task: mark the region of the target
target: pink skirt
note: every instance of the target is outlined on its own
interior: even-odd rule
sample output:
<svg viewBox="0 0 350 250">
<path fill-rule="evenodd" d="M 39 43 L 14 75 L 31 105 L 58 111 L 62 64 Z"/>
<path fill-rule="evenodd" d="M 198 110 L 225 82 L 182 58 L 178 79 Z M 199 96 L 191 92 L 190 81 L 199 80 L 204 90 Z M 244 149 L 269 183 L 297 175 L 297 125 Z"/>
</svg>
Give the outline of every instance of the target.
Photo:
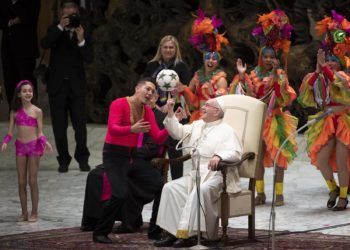
<svg viewBox="0 0 350 250">
<path fill-rule="evenodd" d="M 34 140 L 24 143 L 18 140 L 15 141 L 16 152 L 16 156 L 25 156 L 29 157 L 34 156 L 42 156 L 45 150 L 46 138 L 42 137 L 37 138 L 39 139 Z"/>
</svg>

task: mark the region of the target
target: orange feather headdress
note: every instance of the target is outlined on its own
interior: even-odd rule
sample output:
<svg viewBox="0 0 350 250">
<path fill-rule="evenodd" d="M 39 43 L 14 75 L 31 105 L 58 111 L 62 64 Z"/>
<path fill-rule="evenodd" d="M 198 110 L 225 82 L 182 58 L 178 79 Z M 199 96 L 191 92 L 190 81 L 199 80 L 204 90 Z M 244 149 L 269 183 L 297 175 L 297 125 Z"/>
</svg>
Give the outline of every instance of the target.
<svg viewBox="0 0 350 250">
<path fill-rule="evenodd" d="M 203 10 L 199 9 L 197 12 L 198 15 L 193 24 L 191 32 L 190 42 L 195 48 L 203 53 L 208 52 L 220 52 L 222 44 L 227 46 L 228 40 L 224 36 L 224 34 L 219 34 L 218 29 L 222 24 L 222 20 L 218 18 L 214 15 L 212 18 L 206 17 Z"/>
<path fill-rule="evenodd" d="M 349 56 L 350 52 L 350 22 L 343 16 L 339 14 L 335 10 L 331 10 L 332 17 L 327 16 L 316 24 L 315 28 L 318 36 L 322 36 L 321 35 L 325 34 L 325 38 L 321 45 L 323 50 L 329 54 L 337 56 L 341 63 L 343 67 L 348 68 L 350 65 L 350 60 Z"/>
<path fill-rule="evenodd" d="M 286 68 L 287 56 L 290 48 L 291 42 L 290 43 L 291 31 L 293 30 L 293 26 L 289 23 L 289 19 L 284 11 L 278 9 L 266 14 L 260 15 L 257 22 L 259 25 L 252 30 L 252 35 L 259 38 L 260 48 L 269 47 L 273 48 L 275 52 L 277 57 L 282 59 Z M 261 50 L 260 53 L 259 60 L 259 64 L 261 67 Z"/>
</svg>

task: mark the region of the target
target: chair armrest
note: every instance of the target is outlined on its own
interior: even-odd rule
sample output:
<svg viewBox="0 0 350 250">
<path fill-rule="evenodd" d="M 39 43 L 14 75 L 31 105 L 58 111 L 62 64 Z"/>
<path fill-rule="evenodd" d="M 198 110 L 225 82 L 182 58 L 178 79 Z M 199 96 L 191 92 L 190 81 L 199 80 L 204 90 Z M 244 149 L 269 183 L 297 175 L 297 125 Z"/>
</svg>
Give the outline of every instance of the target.
<svg viewBox="0 0 350 250">
<path fill-rule="evenodd" d="M 164 165 L 168 164 L 172 164 L 181 163 L 185 161 L 186 161 L 191 158 L 191 156 L 190 154 L 186 154 L 186 155 L 176 158 L 171 159 L 163 158 L 155 158 L 151 160 L 151 165 L 158 168 L 162 168 Z"/>
<path fill-rule="evenodd" d="M 234 161 L 234 162 L 221 161 L 220 160 L 219 165 L 217 170 L 221 170 L 223 178 L 222 194 L 222 198 L 224 196 L 227 196 L 227 185 L 226 181 L 227 175 L 227 168 L 230 167 L 237 167 L 241 165 L 245 160 L 253 160 L 255 157 L 255 153 L 253 152 L 247 152 L 242 155 L 241 160 Z"/>
<path fill-rule="evenodd" d="M 253 152 L 245 152 L 242 156 L 240 160 L 237 160 L 232 162 L 224 161 L 220 161 L 219 163 L 218 170 L 220 170 L 224 168 L 231 167 L 235 167 L 241 165 L 244 161 L 249 160 L 253 160 L 255 157 L 255 153 Z"/>
</svg>

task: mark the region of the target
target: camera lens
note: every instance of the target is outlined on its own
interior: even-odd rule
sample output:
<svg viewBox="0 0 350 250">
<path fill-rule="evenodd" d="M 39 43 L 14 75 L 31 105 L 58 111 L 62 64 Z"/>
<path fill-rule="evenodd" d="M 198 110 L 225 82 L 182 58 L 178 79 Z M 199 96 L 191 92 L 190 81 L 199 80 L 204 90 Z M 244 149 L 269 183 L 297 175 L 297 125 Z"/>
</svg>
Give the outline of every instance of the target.
<svg viewBox="0 0 350 250">
<path fill-rule="evenodd" d="M 80 18 L 78 14 L 73 14 L 68 17 L 69 19 L 69 25 L 67 26 L 71 27 L 76 28 L 80 26 Z"/>
</svg>

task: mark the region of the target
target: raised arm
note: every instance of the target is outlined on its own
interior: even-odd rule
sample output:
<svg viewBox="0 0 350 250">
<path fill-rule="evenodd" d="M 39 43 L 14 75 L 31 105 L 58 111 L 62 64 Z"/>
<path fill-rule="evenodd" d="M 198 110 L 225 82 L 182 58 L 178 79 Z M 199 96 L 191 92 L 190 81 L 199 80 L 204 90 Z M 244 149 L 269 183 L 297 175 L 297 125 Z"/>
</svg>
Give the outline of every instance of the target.
<svg viewBox="0 0 350 250">
<path fill-rule="evenodd" d="M 192 125 L 184 125 L 180 123 L 177 119 L 174 114 L 174 107 L 175 103 L 173 99 L 168 99 L 167 104 L 168 115 L 167 116 L 164 120 L 164 125 L 171 137 L 176 140 L 180 140 L 181 139 L 189 133 L 191 132 Z"/>
</svg>

